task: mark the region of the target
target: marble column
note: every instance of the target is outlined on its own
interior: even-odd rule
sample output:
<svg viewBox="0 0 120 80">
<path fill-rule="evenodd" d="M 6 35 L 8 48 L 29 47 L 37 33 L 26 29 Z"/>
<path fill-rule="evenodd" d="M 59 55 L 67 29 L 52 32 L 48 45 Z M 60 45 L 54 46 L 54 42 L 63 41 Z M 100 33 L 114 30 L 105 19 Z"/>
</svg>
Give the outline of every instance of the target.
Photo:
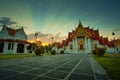
<svg viewBox="0 0 120 80">
<path fill-rule="evenodd" d="M 4 42 L 3 54 L 4 53 L 8 53 L 8 42 Z"/>
<path fill-rule="evenodd" d="M 27 53 L 27 44 L 24 44 L 24 53 Z M 57 47 L 55 50 L 57 51 Z"/>
<path fill-rule="evenodd" d="M 75 49 L 74 38 L 72 42 L 73 42 L 73 53 Z"/>
<path fill-rule="evenodd" d="M 88 51 L 87 42 L 87 38 L 85 36 L 85 53 L 89 52 Z"/>
<path fill-rule="evenodd" d="M 90 39 L 88 39 L 88 53 L 91 53 L 91 46 Z"/>
<path fill-rule="evenodd" d="M 74 51 L 76 54 L 76 39 L 75 37 L 74 44 L 75 46 Z"/>
<path fill-rule="evenodd" d="M 76 43 L 75 41 L 76 46 L 75 50 L 76 48 L 75 52 L 77 53 L 78 49 L 78 42 L 76 37 L 76 41 L 75 39 Z"/>
<path fill-rule="evenodd" d="M 17 53 L 17 43 L 14 43 L 13 46 L 13 52 L 14 54 Z"/>
</svg>

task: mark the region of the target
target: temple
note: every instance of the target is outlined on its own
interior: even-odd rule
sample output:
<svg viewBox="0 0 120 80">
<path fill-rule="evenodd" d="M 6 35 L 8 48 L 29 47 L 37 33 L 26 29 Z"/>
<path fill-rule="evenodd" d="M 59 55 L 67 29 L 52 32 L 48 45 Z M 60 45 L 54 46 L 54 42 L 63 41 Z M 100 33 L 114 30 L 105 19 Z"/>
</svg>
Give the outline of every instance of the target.
<svg viewBox="0 0 120 80">
<path fill-rule="evenodd" d="M 100 47 L 106 49 L 106 53 L 119 53 L 120 51 L 120 39 L 114 40 L 109 41 L 108 38 L 109 37 L 104 37 L 100 36 L 99 31 L 100 30 L 94 30 L 93 28 L 87 27 L 83 27 L 82 23 L 80 21 L 79 24 L 77 28 L 71 32 L 68 33 L 68 36 L 66 40 L 62 40 L 62 43 L 55 43 L 53 49 L 54 50 L 56 50 L 59 54 L 61 50 L 64 50 L 65 53 L 91 53 L 93 49 L 99 48 Z"/>
<path fill-rule="evenodd" d="M 24 31 L 23 28 L 17 29 L 13 29 L 9 27 L 8 27 L 5 25 L 4 24 L 0 32 L 0 53 L 6 54 L 10 54 L 23 53 L 27 53 L 27 44 L 28 44 L 27 40 L 27 36 Z"/>
</svg>

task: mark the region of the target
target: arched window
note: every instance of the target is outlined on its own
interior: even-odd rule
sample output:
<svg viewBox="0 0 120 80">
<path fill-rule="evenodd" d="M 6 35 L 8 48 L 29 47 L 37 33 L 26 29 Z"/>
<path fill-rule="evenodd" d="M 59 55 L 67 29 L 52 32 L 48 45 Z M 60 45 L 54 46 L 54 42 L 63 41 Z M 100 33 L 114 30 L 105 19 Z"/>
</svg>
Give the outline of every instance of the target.
<svg viewBox="0 0 120 80">
<path fill-rule="evenodd" d="M 98 49 L 98 45 L 95 41 L 94 45 L 94 49 Z"/>
<path fill-rule="evenodd" d="M 103 49 L 106 50 L 107 50 L 107 46 L 105 45 L 103 45 Z"/>
<path fill-rule="evenodd" d="M 72 51 L 73 47 L 73 46 L 74 45 L 70 44 L 70 48 Z"/>
<path fill-rule="evenodd" d="M 66 50 L 66 47 L 64 45 L 64 50 Z"/>
<path fill-rule="evenodd" d="M 14 44 L 12 43 L 8 43 L 8 50 L 13 50 Z"/>
</svg>

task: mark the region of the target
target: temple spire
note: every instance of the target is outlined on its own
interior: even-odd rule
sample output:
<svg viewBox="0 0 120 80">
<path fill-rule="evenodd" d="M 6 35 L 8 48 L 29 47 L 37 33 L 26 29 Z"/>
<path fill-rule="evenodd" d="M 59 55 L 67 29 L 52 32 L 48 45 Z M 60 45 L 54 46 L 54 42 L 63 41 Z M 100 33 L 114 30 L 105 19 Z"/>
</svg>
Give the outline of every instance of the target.
<svg viewBox="0 0 120 80">
<path fill-rule="evenodd" d="M 78 27 L 83 27 L 82 23 L 81 22 L 79 18 L 79 23 Z"/>
<path fill-rule="evenodd" d="M 80 19 L 79 18 L 79 23 L 81 23 Z"/>
</svg>

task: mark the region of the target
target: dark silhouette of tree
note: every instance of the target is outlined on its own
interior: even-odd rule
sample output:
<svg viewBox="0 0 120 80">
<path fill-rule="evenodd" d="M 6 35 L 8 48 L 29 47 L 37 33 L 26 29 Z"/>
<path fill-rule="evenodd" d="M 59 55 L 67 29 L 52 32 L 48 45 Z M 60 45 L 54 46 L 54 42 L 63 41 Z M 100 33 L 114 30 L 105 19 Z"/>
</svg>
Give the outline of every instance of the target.
<svg viewBox="0 0 120 80">
<path fill-rule="evenodd" d="M 17 24 L 17 22 L 13 21 L 11 21 L 11 18 L 3 17 L 0 19 L 0 24 L 5 25 L 10 25 Z"/>
<path fill-rule="evenodd" d="M 18 23 L 14 21 L 13 22 L 11 18 L 3 17 L 1 17 L 0 20 L 1 27 L 4 25 L 8 25 L 6 26 L 10 25 L 9 26 L 17 24 Z M 25 26 L 21 26 L 18 25 L 14 26 L 14 28 L 28 28 Z"/>
</svg>

